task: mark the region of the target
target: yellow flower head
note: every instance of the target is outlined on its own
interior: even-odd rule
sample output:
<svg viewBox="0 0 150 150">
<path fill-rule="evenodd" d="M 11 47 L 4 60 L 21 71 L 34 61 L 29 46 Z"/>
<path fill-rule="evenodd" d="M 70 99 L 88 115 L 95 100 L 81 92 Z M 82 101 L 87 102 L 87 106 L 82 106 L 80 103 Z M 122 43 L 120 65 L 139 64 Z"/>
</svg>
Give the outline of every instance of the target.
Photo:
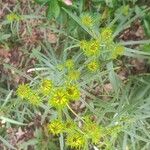
<svg viewBox="0 0 150 150">
<path fill-rule="evenodd" d="M 123 55 L 124 50 L 125 50 L 124 46 L 120 45 L 117 45 L 114 49 L 112 53 L 112 58 L 115 59 L 120 55 Z"/>
<path fill-rule="evenodd" d="M 81 40 L 79 44 L 81 49 L 84 50 L 88 48 L 88 42 L 85 40 Z"/>
<path fill-rule="evenodd" d="M 52 97 L 49 101 L 52 106 L 56 108 L 64 108 L 66 105 L 67 107 L 67 105 L 69 102 L 66 91 L 65 90 L 60 88 L 61 89 L 56 89 L 58 90 L 54 91 L 54 95 Z"/>
<path fill-rule="evenodd" d="M 98 70 L 99 68 L 99 63 L 98 62 L 94 60 L 95 61 L 91 61 L 87 66 L 90 71 L 94 72 Z"/>
<path fill-rule="evenodd" d="M 127 16 L 129 13 L 130 8 L 129 5 L 126 5 L 121 7 L 121 12 L 122 10 L 123 15 Z"/>
<path fill-rule="evenodd" d="M 89 139 L 91 139 L 92 143 L 94 144 L 98 144 L 102 135 L 102 133 L 100 132 L 102 132 L 99 126 L 95 123 L 91 121 L 92 122 L 87 122 L 83 127 L 83 131 L 85 132 Z"/>
<path fill-rule="evenodd" d="M 41 86 L 41 92 L 45 95 L 51 94 L 50 93 L 52 89 L 53 85 L 53 84 L 51 80 L 46 79 L 42 81 Z"/>
<path fill-rule="evenodd" d="M 107 43 L 111 41 L 112 41 L 112 30 L 109 28 L 104 28 L 102 31 L 101 36 L 102 40 Z"/>
<path fill-rule="evenodd" d="M 78 80 L 80 76 L 80 72 L 76 70 L 73 70 L 68 72 L 68 76 L 69 80 L 73 81 Z"/>
<path fill-rule="evenodd" d="M 41 100 L 39 96 L 38 97 L 37 93 L 34 92 L 30 93 L 30 94 L 28 98 L 29 103 L 30 103 L 35 106 L 41 105 L 40 104 Z"/>
<path fill-rule="evenodd" d="M 65 132 L 69 133 L 73 131 L 75 131 L 75 130 L 77 127 L 76 123 L 72 120 L 70 119 L 66 121 L 65 126 Z"/>
<path fill-rule="evenodd" d="M 21 18 L 22 17 L 14 13 L 11 13 L 6 16 L 7 20 L 11 22 L 14 21 L 19 21 Z"/>
<path fill-rule="evenodd" d="M 64 128 L 64 127 L 63 123 L 59 120 L 57 119 L 58 120 L 54 120 L 50 123 L 49 123 L 48 127 L 48 131 L 54 135 L 57 135 L 63 132 Z"/>
<path fill-rule="evenodd" d="M 89 41 L 86 41 L 86 45 L 82 47 L 84 47 L 84 49 L 83 50 L 85 55 L 89 57 L 92 56 L 98 56 L 100 52 L 100 44 L 98 40 L 93 40 Z"/>
<path fill-rule="evenodd" d="M 79 100 L 80 96 L 80 92 L 78 87 L 76 86 L 78 85 L 68 85 L 66 89 L 68 96 L 69 100 L 74 100 L 72 101 L 76 100 Z"/>
<path fill-rule="evenodd" d="M 91 15 L 87 14 L 85 14 L 81 16 L 81 23 L 86 26 L 88 27 L 92 27 L 94 25 L 94 21 Z"/>
<path fill-rule="evenodd" d="M 70 134 L 68 135 L 66 140 L 66 144 L 72 148 L 79 149 L 83 148 L 85 146 L 86 140 L 83 134 L 76 132 L 74 134 Z"/>
<path fill-rule="evenodd" d="M 68 69 L 73 69 L 74 67 L 74 63 L 72 59 L 68 59 L 65 63 L 65 65 L 67 68 Z"/>
<path fill-rule="evenodd" d="M 97 56 L 99 54 L 100 50 L 100 45 L 98 40 L 91 40 L 89 44 L 89 46 L 87 52 L 87 56 Z"/>
<path fill-rule="evenodd" d="M 17 95 L 22 98 L 28 98 L 31 92 L 31 90 L 28 84 L 20 84 L 18 87 L 17 91 Z"/>
<path fill-rule="evenodd" d="M 120 133 L 122 129 L 122 126 L 120 125 L 116 125 L 107 129 L 107 134 L 109 134 L 111 136 L 115 137 L 119 134 L 117 133 Z"/>
</svg>

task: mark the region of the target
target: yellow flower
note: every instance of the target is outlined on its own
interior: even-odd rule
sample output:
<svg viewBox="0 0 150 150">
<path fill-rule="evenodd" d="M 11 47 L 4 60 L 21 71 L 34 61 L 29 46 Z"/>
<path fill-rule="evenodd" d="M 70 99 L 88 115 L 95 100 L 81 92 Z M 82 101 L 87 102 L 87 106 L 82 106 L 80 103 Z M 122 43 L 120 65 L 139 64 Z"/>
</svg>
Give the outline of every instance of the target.
<svg viewBox="0 0 150 150">
<path fill-rule="evenodd" d="M 31 90 L 28 84 L 20 84 L 18 87 L 17 91 L 17 95 L 22 98 L 28 98 L 31 92 Z"/>
<path fill-rule="evenodd" d="M 49 123 L 48 127 L 48 131 L 54 135 L 57 135 L 63 132 L 64 128 L 64 127 L 63 123 L 59 120 L 57 119 L 58 120 L 54 120 L 50 123 Z"/>
<path fill-rule="evenodd" d="M 69 80 L 74 81 L 74 80 L 78 80 L 80 76 L 80 72 L 76 70 L 73 70 L 68 72 L 68 76 Z"/>
<path fill-rule="evenodd" d="M 41 86 L 41 92 L 45 95 L 51 94 L 50 93 L 52 89 L 53 85 L 51 80 L 46 79 L 42 81 Z"/>
<path fill-rule="evenodd" d="M 41 105 L 40 104 L 41 100 L 39 96 L 38 97 L 37 93 L 33 92 L 31 92 L 28 98 L 29 103 L 30 103 L 35 106 Z"/>
<path fill-rule="evenodd" d="M 112 30 L 109 28 L 104 28 L 102 31 L 101 36 L 102 40 L 106 43 L 110 42 L 111 40 L 112 42 Z"/>
<path fill-rule="evenodd" d="M 66 121 L 65 126 L 65 132 L 69 133 L 76 130 L 74 129 L 77 129 L 77 127 L 76 123 L 72 120 L 70 119 Z"/>
<path fill-rule="evenodd" d="M 86 45 L 82 47 L 86 47 L 83 49 L 85 55 L 89 57 L 92 56 L 98 56 L 100 53 L 100 44 L 98 40 L 93 40 L 86 42 Z"/>
<path fill-rule="evenodd" d="M 124 46 L 120 45 L 117 45 L 112 52 L 112 59 L 116 59 L 119 55 L 123 55 L 124 50 L 125 50 Z"/>
<path fill-rule="evenodd" d="M 120 125 L 116 125 L 114 126 L 113 126 L 107 129 L 107 134 L 109 134 L 111 136 L 116 137 L 121 131 L 122 130 L 122 126 Z"/>
<path fill-rule="evenodd" d="M 11 13 L 6 16 L 7 20 L 11 22 L 14 21 L 19 21 L 21 18 L 22 17 L 14 13 Z"/>
<path fill-rule="evenodd" d="M 66 140 L 66 144 L 72 148 L 79 149 L 83 148 L 85 146 L 86 142 L 86 140 L 83 134 L 76 132 L 75 133 L 69 134 L 68 135 Z"/>
<path fill-rule="evenodd" d="M 98 70 L 99 68 L 99 63 L 98 62 L 94 60 L 95 61 L 91 61 L 87 66 L 90 71 L 94 72 Z"/>
<path fill-rule="evenodd" d="M 129 5 L 126 5 L 121 7 L 121 12 L 122 10 L 123 15 L 127 16 L 129 13 L 130 8 Z"/>
<path fill-rule="evenodd" d="M 74 100 L 72 101 L 76 100 L 79 100 L 80 96 L 80 92 L 78 87 L 76 86 L 78 85 L 68 85 L 66 89 L 68 96 L 69 100 Z"/>
<path fill-rule="evenodd" d="M 68 69 L 73 69 L 74 67 L 74 63 L 72 59 L 68 59 L 65 64 L 65 65 L 67 68 Z"/>
<path fill-rule="evenodd" d="M 94 21 L 91 15 L 87 14 L 85 14 L 81 16 L 81 23 L 86 26 L 88 27 L 92 27 L 94 25 Z"/>
<path fill-rule="evenodd" d="M 39 96 L 37 95 L 38 94 L 31 90 L 31 89 L 28 84 L 21 84 L 20 86 L 19 84 L 17 91 L 17 95 L 22 98 L 25 98 L 30 104 L 31 102 L 31 104 L 36 106 L 40 104 L 40 100 L 41 101 Z"/>
<path fill-rule="evenodd" d="M 88 48 L 88 42 L 85 40 L 81 40 L 79 44 L 81 49 L 84 50 Z"/>
<path fill-rule="evenodd" d="M 53 107 L 58 108 L 64 108 L 68 103 L 69 102 L 66 91 L 65 90 L 60 88 L 61 89 L 56 89 L 58 90 L 54 91 L 54 95 L 52 97 L 49 101 L 49 102 Z"/>
<path fill-rule="evenodd" d="M 100 132 L 102 132 L 99 126 L 95 123 L 91 121 L 92 122 L 87 122 L 83 127 L 83 131 L 85 132 L 89 139 L 91 139 L 92 143 L 94 144 L 98 144 L 102 135 L 102 133 Z"/>
<path fill-rule="evenodd" d="M 89 47 L 87 55 L 92 56 L 97 56 L 99 54 L 100 50 L 100 45 L 98 40 L 91 40 L 89 44 Z"/>
</svg>

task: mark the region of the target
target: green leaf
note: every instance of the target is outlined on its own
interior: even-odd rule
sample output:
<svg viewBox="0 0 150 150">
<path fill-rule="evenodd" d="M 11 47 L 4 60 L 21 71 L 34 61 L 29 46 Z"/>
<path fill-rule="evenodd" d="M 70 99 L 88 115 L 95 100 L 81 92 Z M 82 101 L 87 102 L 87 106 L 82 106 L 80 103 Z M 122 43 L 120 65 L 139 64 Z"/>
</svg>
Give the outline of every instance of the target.
<svg viewBox="0 0 150 150">
<path fill-rule="evenodd" d="M 2 116 L 0 116 L 0 120 L 2 120 L 6 122 L 7 122 L 18 125 L 26 125 L 26 124 L 16 121 L 12 119 L 7 118 Z"/>
<path fill-rule="evenodd" d="M 114 62 L 111 62 L 107 64 L 107 68 L 109 72 L 109 78 L 111 85 L 112 83 L 113 88 L 115 91 L 116 93 L 118 91 L 121 85 L 121 81 L 117 75 L 114 70 L 113 63 Z"/>
<path fill-rule="evenodd" d="M 60 7 L 58 1 L 54 0 L 56 1 L 49 1 L 48 3 L 48 7 L 46 13 L 48 18 L 51 19 L 54 17 L 55 18 L 57 18 L 59 16 L 60 12 Z"/>
<path fill-rule="evenodd" d="M 0 33 L 0 42 L 4 41 L 5 40 L 6 40 L 11 37 L 11 34 L 6 34 Z"/>
<path fill-rule="evenodd" d="M 147 44 L 143 46 L 143 51 L 146 52 L 150 53 L 150 44 Z"/>
<path fill-rule="evenodd" d="M 3 137 L 0 136 L 0 141 L 2 141 L 3 144 L 6 145 L 9 149 L 16 150 L 16 148 L 14 147 L 9 143 Z M 0 143 L 1 143 L 1 142 Z"/>
<path fill-rule="evenodd" d="M 2 106 L 1 107 L 1 108 L 5 106 L 8 102 L 9 98 L 10 99 L 13 92 L 13 90 L 12 90 L 8 93 L 7 97 L 6 97 L 4 102 Z"/>
<path fill-rule="evenodd" d="M 35 0 L 35 2 L 42 5 L 43 4 L 45 4 L 51 0 Z"/>
<path fill-rule="evenodd" d="M 150 24 L 148 20 L 144 19 L 144 28 L 147 35 L 150 36 Z"/>
<path fill-rule="evenodd" d="M 150 53 L 148 52 L 137 50 L 129 48 L 126 47 L 125 50 L 124 55 L 129 57 L 140 58 L 144 58 L 149 59 L 150 57 Z"/>
<path fill-rule="evenodd" d="M 144 44 L 150 43 L 150 40 L 141 40 L 137 41 L 123 41 L 119 43 L 126 46 L 129 45 L 136 45 L 139 44 L 137 45 Z"/>
</svg>

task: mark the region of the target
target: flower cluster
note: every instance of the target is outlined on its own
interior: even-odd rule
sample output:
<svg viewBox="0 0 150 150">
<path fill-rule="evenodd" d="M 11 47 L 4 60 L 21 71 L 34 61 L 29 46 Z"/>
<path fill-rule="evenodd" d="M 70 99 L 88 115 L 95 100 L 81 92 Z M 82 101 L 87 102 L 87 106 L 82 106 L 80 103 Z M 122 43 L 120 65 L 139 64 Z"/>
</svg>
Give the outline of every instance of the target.
<svg viewBox="0 0 150 150">
<path fill-rule="evenodd" d="M 82 122 L 82 126 L 78 126 L 77 123 L 76 121 L 76 123 L 72 120 L 70 119 L 63 123 L 62 122 L 61 120 L 57 119 L 52 121 L 51 121 L 48 126 L 48 129 L 51 134 L 56 135 L 57 135 L 61 133 L 65 133 L 66 135 L 66 144 L 70 147 L 76 149 L 82 149 L 86 146 L 84 145 L 88 145 L 88 143 L 95 144 L 99 144 L 100 142 L 100 140 L 103 136 L 104 131 L 102 127 L 100 129 L 99 125 L 89 119 Z"/>
<path fill-rule="evenodd" d="M 71 82 L 73 81 L 77 81 L 78 80 L 80 76 L 80 72 L 79 71 L 75 69 L 75 64 L 73 60 L 74 59 L 67 59 L 65 63 L 64 64 L 64 68 L 67 69 L 67 80 L 71 81 Z"/>
<path fill-rule="evenodd" d="M 113 38 L 113 34 L 111 33 L 113 33 L 111 29 L 109 28 L 104 28 L 101 33 L 100 36 L 102 42 L 103 48 L 103 52 L 107 54 L 109 57 L 109 59 L 116 59 L 119 55 L 123 55 L 125 48 L 124 46 L 114 43 Z M 109 53 L 109 54 L 106 52 L 107 50 Z"/>
<path fill-rule="evenodd" d="M 74 133 L 68 134 L 66 140 L 66 144 L 72 148 L 80 149 L 84 147 L 86 142 L 86 139 L 84 135 L 78 132 L 76 132 Z"/>
<path fill-rule="evenodd" d="M 64 128 L 64 126 L 62 122 L 63 121 L 61 121 L 57 119 L 58 120 L 54 120 L 50 123 L 49 123 L 48 127 L 48 131 L 54 135 L 57 135 L 63 132 Z"/>
<path fill-rule="evenodd" d="M 73 121 L 75 120 L 69 119 L 67 120 L 66 121 L 64 127 L 65 125 L 65 132 L 67 133 L 71 133 L 71 132 L 76 130 L 78 128 L 76 122 Z"/>
<path fill-rule="evenodd" d="M 69 104 L 76 101 L 80 99 L 81 93 L 79 84 L 78 80 L 80 76 L 79 70 L 83 69 L 77 69 L 75 63 L 72 59 L 68 59 L 62 64 L 58 66 L 58 71 L 62 71 L 62 82 L 56 82 L 56 83 L 52 80 L 46 79 L 42 80 L 37 86 L 37 89 L 32 88 L 27 84 L 20 84 L 17 90 L 17 95 L 21 98 L 27 100 L 31 104 L 35 106 L 40 106 L 41 101 L 47 103 L 54 108 L 57 112 L 57 117 L 49 123 L 47 127 L 49 133 L 55 135 L 53 136 L 57 136 L 62 133 L 66 139 L 66 143 L 70 148 L 77 149 L 85 149 L 85 145 L 92 144 L 97 145 L 101 144 L 108 145 L 105 141 L 104 137 L 109 136 L 114 136 L 120 132 L 120 126 L 114 126 L 107 129 L 99 125 L 96 121 L 92 121 L 89 117 L 85 118 L 78 118 L 79 120 L 74 121 L 70 116 L 64 115 L 67 111 L 67 107 L 76 117 L 78 115 L 70 108 Z M 121 45 L 114 43 L 113 38 L 113 31 L 109 28 L 103 28 L 99 34 L 95 34 L 97 38 L 88 40 L 81 40 L 79 44 L 81 48 L 86 59 L 82 60 L 86 67 L 89 71 L 94 72 L 99 70 L 101 66 L 101 61 L 106 61 L 114 59 L 123 54 L 125 48 Z M 86 15 L 81 16 L 81 20 L 82 24 L 86 26 L 89 30 L 93 28 L 94 23 L 93 18 L 88 14 L 84 14 Z M 8 18 L 10 20 L 17 20 L 17 16 L 10 15 Z"/>
<path fill-rule="evenodd" d="M 113 33 L 111 29 L 112 28 L 106 27 L 108 28 L 103 28 L 99 34 L 96 39 L 92 39 L 87 41 L 88 40 L 81 40 L 79 43 L 80 48 L 83 52 L 85 56 L 88 60 L 88 62 L 87 67 L 89 71 L 93 72 L 97 71 L 100 67 L 101 61 L 106 61 L 116 59 L 118 56 L 123 55 L 125 49 L 124 46 L 114 43 L 113 38 Z"/>
<path fill-rule="evenodd" d="M 78 86 L 74 84 L 67 84 L 66 86 L 61 88 L 57 88 L 54 90 L 52 95 L 49 101 L 49 104 L 56 108 L 61 109 L 65 107 L 69 104 L 69 102 L 77 100 L 81 99 L 80 98 L 80 91 Z"/>
<path fill-rule="evenodd" d="M 66 63 L 61 64 L 63 70 L 64 67 L 65 76 L 64 74 L 64 77 L 63 82 L 59 85 L 52 80 L 46 79 L 42 80 L 36 87 L 40 87 L 35 89 L 37 90 L 32 90 L 28 84 L 23 85 L 19 85 L 18 89 L 17 90 L 18 96 L 22 98 L 22 99 L 26 99 L 29 100 L 30 103 L 34 105 L 39 105 L 40 101 L 40 99 L 44 100 L 44 102 L 48 102 L 49 105 L 57 109 L 63 109 L 68 106 L 71 102 L 75 101 L 80 100 L 80 89 L 79 85 L 77 81 L 79 79 L 79 75 L 80 75 L 79 71 L 75 69 L 74 61 L 71 59 L 69 59 L 64 62 Z"/>
<path fill-rule="evenodd" d="M 74 59 L 67 59 L 63 64 L 59 64 L 58 66 L 58 70 L 61 71 L 63 71 L 64 69 L 65 73 L 66 77 L 65 75 L 66 80 L 67 80 L 71 81 L 69 82 L 76 81 L 78 80 L 80 76 L 80 72 L 77 70 L 76 69 L 75 64 L 73 60 Z"/>
<path fill-rule="evenodd" d="M 122 126 L 120 125 L 116 125 L 108 128 L 107 129 L 106 131 L 108 135 L 112 135 L 110 136 L 115 138 L 117 135 L 117 134 L 121 132 Z"/>
<path fill-rule="evenodd" d="M 68 97 L 67 99 L 67 94 L 65 90 L 63 88 L 59 88 L 55 90 L 52 97 L 49 101 L 49 104 L 56 108 L 64 108 L 66 105 L 67 107 L 67 105 L 69 101 Z"/>
<path fill-rule="evenodd" d="M 100 56 L 101 50 L 100 45 L 100 41 L 98 40 L 92 40 L 88 41 L 82 40 L 80 43 L 80 47 L 83 51 L 85 56 L 90 59 L 90 61 L 87 65 L 87 67 L 90 71 L 94 72 L 99 69 L 99 64 L 98 57 Z"/>
<path fill-rule="evenodd" d="M 112 34 L 112 30 L 109 28 L 105 28 L 103 29 L 102 30 L 102 31 L 100 35 L 103 42 L 106 43 L 112 42 L 113 39 Z"/>
<path fill-rule="evenodd" d="M 92 144 L 98 144 L 100 142 L 100 138 L 103 137 L 104 130 L 103 127 L 101 127 L 95 122 L 91 120 L 89 116 L 87 116 L 86 118 L 85 116 L 85 121 L 86 123 L 82 126 L 84 127 L 82 127 L 84 132 L 85 132 L 88 139 L 89 140 L 90 140 Z"/>
<path fill-rule="evenodd" d="M 33 105 L 38 106 L 40 104 L 41 100 L 37 93 L 33 90 L 32 90 L 28 84 L 21 84 L 18 86 L 17 93 L 17 94 L 20 98 L 25 99 L 30 103 Z"/>
<path fill-rule="evenodd" d="M 97 70 L 99 70 L 97 69 L 101 66 L 99 66 L 99 62 L 94 60 L 90 62 L 87 66 L 90 71 L 95 72 Z"/>
<path fill-rule="evenodd" d="M 85 55 L 85 56 L 89 57 L 94 56 L 96 56 L 100 54 L 100 42 L 98 40 L 94 40 L 86 41 L 84 40 L 80 42 L 80 47 L 83 51 Z"/>
<path fill-rule="evenodd" d="M 40 90 L 42 94 L 43 93 L 45 95 L 49 95 L 50 94 L 53 87 L 53 84 L 51 80 L 46 79 L 42 81 Z"/>
<path fill-rule="evenodd" d="M 23 84 L 19 85 L 18 89 L 17 90 L 17 94 L 20 98 L 28 100 L 31 104 L 35 105 L 39 105 L 42 98 L 41 96 L 43 96 L 50 97 L 49 101 L 48 101 L 51 106 L 58 109 L 62 109 L 67 106 L 70 102 L 75 101 L 80 99 L 80 90 L 78 85 L 77 84 L 69 83 L 65 84 L 62 86 L 58 87 L 54 86 L 51 80 L 45 79 L 44 81 L 43 79 L 40 85 L 40 88 L 36 90 L 32 90 L 28 84 Z"/>
<path fill-rule="evenodd" d="M 80 72 L 77 70 L 72 70 L 70 71 L 69 71 L 67 75 L 68 79 L 68 80 L 73 81 L 77 81 L 78 80 L 80 76 Z"/>
<path fill-rule="evenodd" d="M 29 98 L 31 91 L 30 86 L 27 84 L 20 84 L 18 87 L 17 91 L 17 95 L 23 99 L 25 98 Z"/>
<path fill-rule="evenodd" d="M 14 13 L 11 13 L 6 16 L 7 20 L 11 22 L 14 21 L 18 21 L 22 19 L 22 17 L 21 16 Z"/>
<path fill-rule="evenodd" d="M 31 104 L 35 106 L 39 106 L 40 105 L 41 99 L 36 92 L 32 92 L 29 97 L 28 99 Z"/>
<path fill-rule="evenodd" d="M 80 94 L 79 87 L 76 85 L 70 85 L 72 84 L 68 85 L 66 89 L 68 98 L 70 98 L 68 99 L 72 101 L 79 100 L 80 96 Z"/>
<path fill-rule="evenodd" d="M 68 59 L 65 63 L 65 67 L 69 70 L 73 69 L 74 67 L 74 61 L 72 59 Z"/>
<path fill-rule="evenodd" d="M 116 59 L 118 56 L 123 54 L 124 53 L 124 49 L 126 49 L 121 45 L 116 45 L 113 50 L 112 53 L 112 59 Z"/>
<path fill-rule="evenodd" d="M 92 27 L 94 24 L 94 20 L 92 16 L 90 14 L 86 13 L 84 14 L 82 14 L 81 17 L 81 23 L 87 27 Z"/>
</svg>

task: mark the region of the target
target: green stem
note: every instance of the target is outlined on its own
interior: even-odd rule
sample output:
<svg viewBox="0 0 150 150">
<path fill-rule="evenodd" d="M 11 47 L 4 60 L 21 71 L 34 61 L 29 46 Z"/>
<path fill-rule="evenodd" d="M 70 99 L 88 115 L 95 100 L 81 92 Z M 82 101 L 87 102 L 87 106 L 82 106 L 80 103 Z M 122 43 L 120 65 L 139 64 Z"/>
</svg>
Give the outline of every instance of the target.
<svg viewBox="0 0 150 150">
<path fill-rule="evenodd" d="M 64 148 L 64 140 L 63 133 L 60 133 L 59 141 L 60 145 L 60 150 L 63 150 Z M 60 109 L 58 109 L 58 120 L 59 118 L 62 122 L 62 110 Z"/>
<path fill-rule="evenodd" d="M 85 121 L 79 116 L 75 113 L 69 105 L 67 105 L 68 108 L 74 115 L 85 123 Z"/>
</svg>

